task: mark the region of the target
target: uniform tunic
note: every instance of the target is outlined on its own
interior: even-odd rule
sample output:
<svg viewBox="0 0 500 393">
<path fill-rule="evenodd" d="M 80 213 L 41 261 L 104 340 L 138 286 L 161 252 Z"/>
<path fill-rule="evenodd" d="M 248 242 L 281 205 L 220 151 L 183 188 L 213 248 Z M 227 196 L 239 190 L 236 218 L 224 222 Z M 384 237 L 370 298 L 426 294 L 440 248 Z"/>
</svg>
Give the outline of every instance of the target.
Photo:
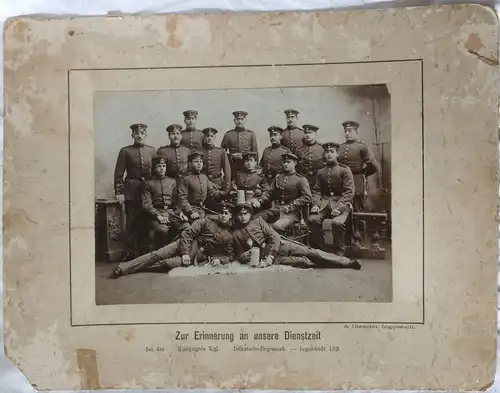
<svg viewBox="0 0 500 393">
<path fill-rule="evenodd" d="M 312 191 L 313 205 L 319 207 L 321 212 L 324 208 L 329 208 L 329 211 L 337 210 L 341 212 L 348 211 L 354 195 L 354 182 L 351 170 L 345 165 L 336 163 L 328 164 L 318 171 L 316 185 Z"/>
<path fill-rule="evenodd" d="M 238 190 L 253 191 L 257 197 L 259 196 L 268 189 L 268 185 L 264 177 L 258 174 L 259 173 L 255 170 L 251 172 L 247 171 L 239 172 L 233 182 L 233 188 Z"/>
<path fill-rule="evenodd" d="M 236 160 L 232 158 L 232 153 L 257 152 L 257 162 L 258 160 L 258 147 L 255 133 L 253 131 L 242 128 L 235 128 L 226 132 L 221 143 L 221 148 L 228 151 L 231 165 L 231 177 L 235 178 L 237 172 L 243 170 L 243 159 Z"/>
<path fill-rule="evenodd" d="M 369 176 L 377 172 L 377 168 L 372 161 L 370 155 L 368 148 L 363 142 L 351 141 L 342 143 L 339 149 L 338 162 L 349 167 L 354 175 L 355 189 L 355 194 L 364 194 L 365 190 L 364 180 L 364 176 Z"/>
<path fill-rule="evenodd" d="M 179 250 L 181 255 L 191 255 L 194 247 L 198 246 L 198 261 L 205 259 L 202 256 L 220 259 L 221 263 L 225 264 L 234 260 L 233 243 L 233 238 L 230 226 L 224 226 L 216 219 L 208 217 L 195 221 L 189 228 L 182 232 L 180 239 Z"/>
<path fill-rule="evenodd" d="M 324 166 L 324 150 L 322 146 L 315 141 L 311 144 L 307 144 L 305 143 L 297 148 L 295 153 L 299 159 L 298 171 L 306 177 L 312 189 L 314 187 L 318 170 Z"/>
<path fill-rule="evenodd" d="M 142 193 L 142 205 L 146 212 L 156 219 L 157 216 L 162 215 L 168 216 L 167 211 L 176 207 L 177 201 L 177 184 L 175 180 L 166 176 L 162 178 L 156 176 L 156 177 L 145 182 Z"/>
<path fill-rule="evenodd" d="M 137 145 L 133 144 L 122 148 L 119 153 L 116 163 L 114 174 L 114 182 L 115 194 L 123 194 L 127 200 L 133 200 L 140 203 L 142 181 L 151 177 L 152 159 L 156 154 L 155 148 L 148 145 Z M 125 172 L 127 177 L 124 178 Z"/>
<path fill-rule="evenodd" d="M 192 151 L 198 150 L 202 148 L 202 144 L 204 139 L 204 135 L 201 130 L 193 129 L 186 129 L 181 131 L 181 145 L 188 147 Z"/>
<path fill-rule="evenodd" d="M 205 146 L 200 150 L 204 155 L 203 159 L 204 163 L 202 172 L 206 174 L 210 180 L 216 185 L 218 189 L 229 189 L 231 185 L 231 169 L 229 160 L 225 151 L 221 148 L 213 146 Z"/>
<path fill-rule="evenodd" d="M 177 147 L 169 146 L 164 146 L 159 148 L 156 155 L 162 155 L 166 157 L 167 161 L 167 165 L 166 176 L 168 177 L 175 178 L 179 176 L 185 176 L 188 171 L 188 156 L 191 151 L 188 147 L 181 145 Z"/>
<path fill-rule="evenodd" d="M 291 153 L 288 149 L 280 145 L 276 147 L 274 146 L 269 146 L 264 149 L 261 160 L 259 165 L 262 169 L 266 181 L 270 184 L 276 176 L 278 174 L 282 172 L 282 160 L 281 155 L 287 153 Z"/>
<path fill-rule="evenodd" d="M 263 205 L 275 202 L 280 205 L 287 205 L 291 206 L 296 210 L 311 204 L 312 200 L 312 196 L 310 187 L 305 177 L 294 172 L 295 173 L 289 174 L 283 173 L 276 176 L 271 185 L 270 189 L 263 193 L 261 200 Z"/>
<path fill-rule="evenodd" d="M 286 127 L 282 135 L 281 144 L 295 154 L 296 149 L 301 146 L 303 141 L 304 133 L 303 129 L 296 127 Z"/>
<path fill-rule="evenodd" d="M 202 207 L 204 207 L 208 199 L 214 199 L 220 197 L 221 193 L 205 174 L 201 173 L 192 173 L 180 179 L 178 189 L 179 207 L 184 213 L 189 215 L 195 211 L 199 213 L 202 217 L 204 215 Z"/>
</svg>

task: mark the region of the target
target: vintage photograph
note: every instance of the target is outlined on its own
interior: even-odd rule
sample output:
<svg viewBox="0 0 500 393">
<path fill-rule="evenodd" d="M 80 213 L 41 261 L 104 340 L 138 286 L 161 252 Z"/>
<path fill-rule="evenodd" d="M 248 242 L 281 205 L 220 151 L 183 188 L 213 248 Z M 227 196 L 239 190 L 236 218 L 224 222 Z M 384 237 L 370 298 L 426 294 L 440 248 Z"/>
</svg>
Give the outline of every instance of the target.
<svg viewBox="0 0 500 393">
<path fill-rule="evenodd" d="M 373 85 L 204 90 L 102 91 L 94 92 L 95 245 L 96 304 L 198 303 L 229 302 L 392 302 L 391 220 L 391 99 L 389 85 Z"/>
</svg>

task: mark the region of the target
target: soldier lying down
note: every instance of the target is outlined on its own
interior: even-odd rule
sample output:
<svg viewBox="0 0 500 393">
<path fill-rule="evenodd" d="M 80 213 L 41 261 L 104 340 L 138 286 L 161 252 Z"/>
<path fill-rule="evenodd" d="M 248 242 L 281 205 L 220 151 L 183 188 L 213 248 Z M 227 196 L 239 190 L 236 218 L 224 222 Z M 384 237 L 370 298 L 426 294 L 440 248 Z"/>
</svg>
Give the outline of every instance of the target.
<svg viewBox="0 0 500 393">
<path fill-rule="evenodd" d="M 308 247 L 301 244 L 283 239 L 261 218 L 251 219 L 252 207 L 248 204 L 238 204 L 232 209 L 232 213 L 235 220 L 234 226 L 231 228 L 231 205 L 223 202 L 219 205 L 217 218 L 208 217 L 195 221 L 192 226 L 182 232 L 179 239 L 166 246 L 127 262 L 122 262 L 113 270 L 111 277 L 116 279 L 120 276 L 142 271 L 148 268 L 162 266 L 170 269 L 182 266 L 197 265 L 216 266 L 226 264 L 235 260 L 253 267 L 265 267 L 276 264 L 307 266 L 323 265 L 335 266 L 360 270 L 361 266 L 359 261 Z M 250 263 L 251 247 L 258 247 L 262 258 L 256 263 Z"/>
</svg>

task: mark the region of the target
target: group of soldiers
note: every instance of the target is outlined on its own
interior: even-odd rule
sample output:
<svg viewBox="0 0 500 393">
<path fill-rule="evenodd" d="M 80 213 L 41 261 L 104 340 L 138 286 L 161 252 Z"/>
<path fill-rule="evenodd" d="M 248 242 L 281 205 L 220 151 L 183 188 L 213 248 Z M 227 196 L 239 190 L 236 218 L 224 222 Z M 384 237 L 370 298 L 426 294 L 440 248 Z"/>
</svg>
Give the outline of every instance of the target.
<svg viewBox="0 0 500 393">
<path fill-rule="evenodd" d="M 146 144 L 147 124 L 134 124 L 130 126 L 134 143 L 121 149 L 115 167 L 114 180 L 116 199 L 124 205 L 127 221 L 124 262 L 131 266 L 150 266 L 151 261 L 167 260 L 179 257 L 180 266 L 203 260 L 218 263 L 231 259 L 242 261 L 254 245 L 262 250 L 259 266 L 264 266 L 276 260 L 284 241 L 288 248 L 286 257 L 310 264 L 329 258 L 343 265 L 358 266 L 359 262 L 343 257 L 346 220 L 350 211 L 363 211 L 366 194 L 366 178 L 378 171 L 367 146 L 359 140 L 359 122 L 343 121 L 345 139 L 343 143 L 329 142 L 321 144 L 315 138 L 320 128 L 309 124 L 298 127 L 299 111 L 292 109 L 285 109 L 287 127 L 272 126 L 268 128 L 270 144 L 264 149 L 260 158 L 255 132 L 244 127 L 249 113 L 242 111 L 233 112 L 234 128 L 225 132 L 220 147 L 214 145 L 217 129 L 208 127 L 201 130 L 196 127 L 198 112 L 194 110 L 183 111 L 185 127 L 172 123 L 166 128 L 170 143 L 157 149 Z M 281 234 L 305 218 L 315 236 L 311 240 L 312 249 L 295 242 L 287 243 Z M 324 253 L 321 232 L 323 220 L 331 219 L 334 236 L 334 253 Z M 153 230 L 154 253 L 149 252 L 149 232 Z M 127 269 L 123 266 L 113 273 L 116 277 Z M 240 226 L 245 228 L 242 238 L 237 237 Z M 248 228 L 259 227 L 258 234 Z M 246 222 L 245 214 L 250 214 L 251 220 Z M 276 247 L 276 236 L 282 240 Z"/>
</svg>

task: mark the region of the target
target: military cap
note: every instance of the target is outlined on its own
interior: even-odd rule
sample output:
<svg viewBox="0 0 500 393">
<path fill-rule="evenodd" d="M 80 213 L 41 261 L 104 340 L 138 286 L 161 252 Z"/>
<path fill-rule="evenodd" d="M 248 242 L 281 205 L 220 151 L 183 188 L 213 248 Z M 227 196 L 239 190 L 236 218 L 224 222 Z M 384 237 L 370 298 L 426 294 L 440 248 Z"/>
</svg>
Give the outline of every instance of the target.
<svg viewBox="0 0 500 393">
<path fill-rule="evenodd" d="M 130 125 L 130 129 L 134 131 L 141 129 L 147 129 L 148 126 L 145 124 L 139 123 L 134 124 Z"/>
<path fill-rule="evenodd" d="M 292 115 L 290 114 L 298 115 L 299 113 L 299 111 L 294 109 L 287 109 L 283 112 L 287 115 Z"/>
<path fill-rule="evenodd" d="M 162 155 L 158 155 L 152 158 L 152 163 L 153 167 L 154 167 L 159 164 L 167 164 L 167 157 L 166 157 Z"/>
<path fill-rule="evenodd" d="M 342 124 L 343 127 L 346 128 L 357 128 L 359 127 L 359 123 L 358 122 L 349 120 L 350 121 L 344 121 Z"/>
<path fill-rule="evenodd" d="M 248 112 L 244 111 L 236 111 L 232 112 L 233 116 L 237 118 L 245 118 L 248 114 Z"/>
<path fill-rule="evenodd" d="M 252 151 L 248 152 L 244 152 L 242 155 L 242 158 L 245 160 L 250 157 L 252 157 L 256 159 L 257 159 L 257 153 L 255 152 L 251 152 Z"/>
<path fill-rule="evenodd" d="M 324 150 L 327 150 L 331 148 L 338 149 L 340 146 L 340 144 L 336 142 L 325 142 L 327 143 L 323 143 L 322 146 Z"/>
<path fill-rule="evenodd" d="M 202 131 L 205 135 L 209 133 L 216 134 L 218 133 L 218 130 L 212 127 L 206 127 L 208 128 L 204 128 Z"/>
<path fill-rule="evenodd" d="M 216 206 L 216 211 L 220 213 L 224 211 L 225 210 L 227 210 L 231 212 L 234 206 L 228 202 L 226 201 L 220 201 Z"/>
<path fill-rule="evenodd" d="M 197 117 L 198 115 L 198 111 L 194 110 L 187 110 L 183 112 L 184 117 Z"/>
<path fill-rule="evenodd" d="M 308 124 L 304 124 L 306 125 L 302 125 L 304 126 L 302 127 L 304 131 L 310 131 L 308 130 L 316 132 L 319 130 L 319 127 L 312 125 Z"/>
<path fill-rule="evenodd" d="M 253 209 L 253 206 L 249 203 L 239 203 L 235 205 L 232 210 L 233 214 L 237 214 L 242 211 L 244 211 L 252 213 Z"/>
<path fill-rule="evenodd" d="M 287 152 L 281 155 L 282 159 L 282 160 L 291 159 L 298 162 L 299 160 L 299 159 L 295 154 Z"/>
<path fill-rule="evenodd" d="M 272 126 L 268 128 L 268 132 L 270 133 L 273 132 L 283 133 L 284 132 L 283 128 L 276 126 Z"/>
<path fill-rule="evenodd" d="M 197 151 L 190 153 L 188 156 L 188 161 L 192 161 L 194 159 L 198 157 L 203 158 L 204 156 L 204 154 L 202 152 Z"/>
<path fill-rule="evenodd" d="M 167 132 L 170 133 L 174 131 L 180 131 L 182 130 L 182 126 L 178 124 L 170 124 L 166 129 Z"/>
</svg>

